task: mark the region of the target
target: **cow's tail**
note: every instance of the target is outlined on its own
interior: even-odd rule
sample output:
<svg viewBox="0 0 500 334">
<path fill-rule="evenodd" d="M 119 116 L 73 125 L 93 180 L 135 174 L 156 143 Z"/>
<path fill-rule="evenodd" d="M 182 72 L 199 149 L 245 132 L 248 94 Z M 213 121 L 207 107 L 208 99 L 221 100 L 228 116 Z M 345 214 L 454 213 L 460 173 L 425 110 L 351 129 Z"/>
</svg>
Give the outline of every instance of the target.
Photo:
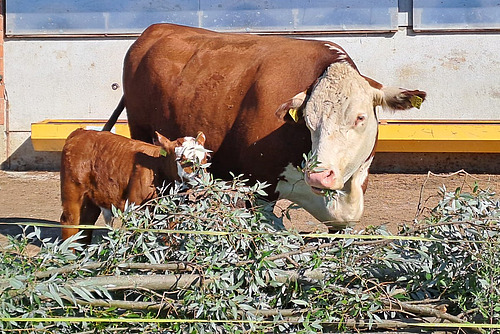
<svg viewBox="0 0 500 334">
<path fill-rule="evenodd" d="M 120 115 L 124 109 L 125 107 L 125 103 L 124 96 L 122 96 L 120 101 L 116 108 L 113 112 L 111 116 L 102 129 L 102 131 L 111 131 L 111 130 L 116 123 Z"/>
</svg>

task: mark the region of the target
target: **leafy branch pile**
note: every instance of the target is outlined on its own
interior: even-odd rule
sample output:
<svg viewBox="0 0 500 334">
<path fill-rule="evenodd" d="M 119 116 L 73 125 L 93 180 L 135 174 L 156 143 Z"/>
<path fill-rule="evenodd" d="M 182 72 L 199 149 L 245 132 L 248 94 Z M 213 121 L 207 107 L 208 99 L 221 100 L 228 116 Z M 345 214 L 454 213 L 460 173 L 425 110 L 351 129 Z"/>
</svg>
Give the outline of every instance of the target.
<svg viewBox="0 0 500 334">
<path fill-rule="evenodd" d="M 471 193 L 442 191 L 442 199 L 427 217 L 415 226 L 403 228 L 400 234 L 412 238 L 384 239 L 375 235 L 389 236 L 388 232 L 373 227 L 352 238 L 344 236 L 328 237 L 305 235 L 283 230 L 270 205 L 256 199 L 264 193 L 265 184 L 248 185 L 238 176 L 230 183 L 212 179 L 210 174 L 203 173 L 193 181 L 187 191 L 179 185 L 166 190 L 163 196 L 140 208 L 132 207 L 115 214 L 123 225 L 121 229 L 111 230 L 97 243 L 84 248 L 78 242 L 79 235 L 64 242 L 40 240 L 39 228 L 11 240 L 9 250 L 0 253 L 0 330 L 24 330 L 38 333 L 119 332 L 209 333 L 278 332 L 316 333 L 321 332 L 411 328 L 417 323 L 455 323 L 498 324 L 500 319 L 500 202 L 494 193 L 476 187 Z M 26 245 L 37 240 L 43 245 L 35 257 L 25 255 Z M 57 316 L 60 321 L 42 321 Z M 179 321 L 196 318 L 197 322 Z"/>
</svg>

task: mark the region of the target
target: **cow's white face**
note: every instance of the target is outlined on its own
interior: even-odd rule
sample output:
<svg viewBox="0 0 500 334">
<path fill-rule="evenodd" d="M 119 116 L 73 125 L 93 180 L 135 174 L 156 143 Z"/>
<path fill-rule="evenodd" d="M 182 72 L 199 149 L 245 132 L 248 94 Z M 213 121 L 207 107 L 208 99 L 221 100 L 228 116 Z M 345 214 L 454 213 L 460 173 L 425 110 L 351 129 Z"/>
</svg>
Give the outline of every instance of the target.
<svg viewBox="0 0 500 334">
<path fill-rule="evenodd" d="M 307 126 L 311 132 L 312 146 L 312 151 L 316 156 L 318 163 L 314 170 L 306 172 L 305 181 L 315 192 L 319 192 L 323 189 L 340 190 L 351 177 L 370 156 L 376 142 L 378 123 L 374 109 L 381 101 L 379 90 L 372 88 L 364 78 L 347 63 L 336 63 L 331 65 L 313 88 L 309 99 L 304 108 L 304 116 Z"/>
<path fill-rule="evenodd" d="M 288 113 L 302 109 L 307 126 L 311 133 L 312 149 L 318 163 L 314 168 L 306 168 L 304 174 L 291 164 L 285 168 L 277 185 L 276 190 L 281 198 L 288 199 L 300 205 L 319 220 L 324 222 L 333 230 L 344 227 L 359 220 L 363 212 L 363 188 L 372 159 L 371 155 L 376 141 L 378 124 L 375 112 L 377 106 L 392 110 L 405 110 L 414 107 L 419 108 L 427 94 L 422 91 L 388 87 L 384 87 L 370 79 L 364 78 L 346 62 L 333 63 L 318 80 L 316 85 L 312 88 L 309 100 L 304 92 L 299 93 L 284 103 L 277 109 L 276 114 L 281 120 Z M 324 190 L 341 190 L 341 196 L 334 196 L 333 200 L 326 196 Z M 369 84 L 368 79 L 372 81 L 373 87 Z M 380 89 L 374 88 L 380 85 Z"/>
</svg>

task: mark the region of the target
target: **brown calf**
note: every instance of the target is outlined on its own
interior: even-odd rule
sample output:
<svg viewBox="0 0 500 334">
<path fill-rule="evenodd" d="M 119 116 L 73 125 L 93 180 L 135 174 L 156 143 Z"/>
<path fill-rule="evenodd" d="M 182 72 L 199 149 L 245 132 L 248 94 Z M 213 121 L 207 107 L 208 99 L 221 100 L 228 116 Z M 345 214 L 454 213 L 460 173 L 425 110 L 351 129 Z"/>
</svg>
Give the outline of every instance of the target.
<svg viewBox="0 0 500 334">
<path fill-rule="evenodd" d="M 197 159 L 202 162 L 206 161 L 206 152 L 203 147 L 206 138 L 200 132 L 196 139 L 189 137 L 181 138 L 171 141 L 157 133 L 158 145 L 154 145 L 116 135 L 105 131 L 101 132 L 97 131 L 77 129 L 67 139 L 62 152 L 60 179 L 61 183 L 61 195 L 63 211 L 60 221 L 62 225 L 87 225 L 94 224 L 103 210 L 106 223 L 111 221 L 111 209 L 112 205 L 123 211 L 126 202 L 140 204 L 157 196 L 157 187 L 185 176 L 190 166 L 183 168 L 180 163 Z M 66 239 L 78 232 L 78 228 L 62 228 L 62 238 Z M 91 232 L 86 232 L 83 242 L 90 243 L 92 236 Z"/>
</svg>

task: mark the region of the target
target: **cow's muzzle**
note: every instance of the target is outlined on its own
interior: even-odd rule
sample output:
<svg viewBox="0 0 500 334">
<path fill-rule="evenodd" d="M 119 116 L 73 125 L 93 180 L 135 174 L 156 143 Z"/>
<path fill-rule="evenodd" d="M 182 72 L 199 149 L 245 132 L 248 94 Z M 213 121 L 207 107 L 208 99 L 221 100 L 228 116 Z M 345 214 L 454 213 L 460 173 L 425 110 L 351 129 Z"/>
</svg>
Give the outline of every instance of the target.
<svg viewBox="0 0 500 334">
<path fill-rule="evenodd" d="M 313 192 L 317 194 L 323 194 L 324 190 L 339 190 L 343 188 L 343 183 L 342 179 L 337 177 L 336 173 L 332 169 L 328 169 L 318 172 L 311 172 L 305 173 L 305 179 L 306 183 L 310 186 Z"/>
</svg>

